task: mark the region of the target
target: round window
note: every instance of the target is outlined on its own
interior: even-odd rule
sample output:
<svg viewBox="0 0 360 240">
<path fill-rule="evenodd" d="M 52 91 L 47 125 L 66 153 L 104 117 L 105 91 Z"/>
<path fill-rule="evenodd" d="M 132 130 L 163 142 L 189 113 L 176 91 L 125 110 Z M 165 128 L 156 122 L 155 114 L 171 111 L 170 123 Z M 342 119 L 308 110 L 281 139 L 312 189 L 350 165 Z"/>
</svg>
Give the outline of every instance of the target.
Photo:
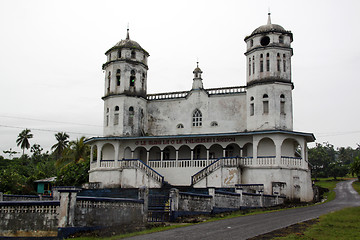
<svg viewBox="0 0 360 240">
<path fill-rule="evenodd" d="M 267 46 L 270 42 L 270 38 L 267 36 L 265 36 L 261 38 L 260 43 L 262 46 Z"/>
</svg>

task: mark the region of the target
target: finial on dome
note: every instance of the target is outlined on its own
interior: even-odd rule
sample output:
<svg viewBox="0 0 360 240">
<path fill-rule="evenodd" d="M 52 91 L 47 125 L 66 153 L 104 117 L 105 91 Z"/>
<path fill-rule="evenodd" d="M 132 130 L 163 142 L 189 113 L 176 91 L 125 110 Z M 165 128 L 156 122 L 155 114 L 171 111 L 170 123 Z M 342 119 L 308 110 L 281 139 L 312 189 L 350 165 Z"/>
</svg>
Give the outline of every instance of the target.
<svg viewBox="0 0 360 240">
<path fill-rule="evenodd" d="M 127 34 L 126 39 L 129 40 L 130 39 L 129 34 L 129 24 L 128 22 L 127 30 Z"/>
<path fill-rule="evenodd" d="M 271 17 L 270 8 L 268 11 L 268 18 L 267 25 L 270 25 L 271 23 Z"/>
</svg>

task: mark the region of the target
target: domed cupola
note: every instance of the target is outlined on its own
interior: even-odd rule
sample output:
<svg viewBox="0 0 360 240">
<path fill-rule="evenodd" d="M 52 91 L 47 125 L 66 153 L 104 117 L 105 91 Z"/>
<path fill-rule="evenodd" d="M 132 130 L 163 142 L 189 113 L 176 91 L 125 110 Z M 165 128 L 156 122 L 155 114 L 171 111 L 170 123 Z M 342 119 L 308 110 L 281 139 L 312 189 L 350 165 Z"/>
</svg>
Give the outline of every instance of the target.
<svg viewBox="0 0 360 240">
<path fill-rule="evenodd" d="M 147 58 L 149 57 L 149 53 L 144 49 L 135 41 L 130 39 L 129 34 L 129 29 L 127 29 L 127 38 L 120 41 L 107 51 L 106 50 L 107 62 L 102 67 L 106 74 L 105 93 L 105 97 L 121 94 L 146 97 L 146 80 L 148 67 L 147 62 Z"/>
<path fill-rule="evenodd" d="M 293 40 L 293 36 L 291 32 L 286 30 L 281 26 L 277 24 L 272 24 L 271 21 L 270 13 L 268 13 L 268 21 L 266 25 L 263 25 L 257 28 L 248 36 L 244 40 L 247 45 L 247 50 L 245 54 L 247 57 L 247 85 L 250 86 L 259 83 L 265 83 L 277 81 L 284 82 L 291 82 L 291 56 L 293 55 L 293 51 L 291 47 L 291 43 Z"/>
<path fill-rule="evenodd" d="M 195 68 L 193 72 L 194 76 L 193 80 L 192 89 L 203 89 L 203 85 L 201 76 L 202 72 L 202 71 L 199 67 L 199 65 L 198 67 L 199 62 L 197 62 L 197 67 Z"/>
</svg>

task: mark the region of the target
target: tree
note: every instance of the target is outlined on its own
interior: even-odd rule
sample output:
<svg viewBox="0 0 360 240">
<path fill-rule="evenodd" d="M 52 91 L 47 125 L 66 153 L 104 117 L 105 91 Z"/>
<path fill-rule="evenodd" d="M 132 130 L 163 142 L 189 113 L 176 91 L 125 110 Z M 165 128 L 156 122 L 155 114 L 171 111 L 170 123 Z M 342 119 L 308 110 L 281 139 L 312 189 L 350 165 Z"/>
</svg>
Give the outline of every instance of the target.
<svg viewBox="0 0 360 240">
<path fill-rule="evenodd" d="M 350 172 L 353 176 L 356 175 L 358 179 L 359 183 L 360 181 L 360 159 L 359 157 L 355 157 L 353 162 L 351 163 L 350 168 Z"/>
<path fill-rule="evenodd" d="M 29 133 L 32 131 L 29 129 L 25 129 L 19 134 L 17 140 L 16 139 L 17 146 L 20 146 L 23 151 L 23 155 L 22 153 L 23 156 L 24 154 L 25 147 L 27 149 L 31 148 L 30 147 L 29 139 L 33 137 L 33 134 Z"/>
<path fill-rule="evenodd" d="M 62 158 L 58 159 L 57 161 L 57 165 L 59 165 L 63 163 L 70 163 L 72 162 L 77 163 L 82 162 L 88 159 L 89 159 L 90 154 L 90 150 L 89 146 L 84 143 L 85 137 L 81 137 L 81 138 L 74 141 L 71 141 L 66 149 L 64 150 Z"/>
<path fill-rule="evenodd" d="M 69 145 L 69 141 L 68 140 L 69 136 L 67 133 L 63 132 L 59 132 L 55 134 L 55 137 L 57 141 L 57 143 L 52 146 L 51 149 L 55 151 L 54 152 L 56 157 L 56 159 L 58 159 L 62 156 L 63 152 L 67 147 Z"/>
</svg>

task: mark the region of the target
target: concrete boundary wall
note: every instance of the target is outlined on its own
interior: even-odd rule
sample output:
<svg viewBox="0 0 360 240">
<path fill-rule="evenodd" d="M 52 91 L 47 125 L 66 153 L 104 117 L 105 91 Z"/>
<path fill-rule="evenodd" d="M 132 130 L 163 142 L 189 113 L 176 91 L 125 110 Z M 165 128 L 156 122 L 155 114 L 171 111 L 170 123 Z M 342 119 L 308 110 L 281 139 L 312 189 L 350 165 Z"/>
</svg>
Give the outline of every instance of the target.
<svg viewBox="0 0 360 240">
<path fill-rule="evenodd" d="M 84 230 L 91 230 L 126 225 L 132 224 L 141 225 L 145 223 L 147 218 L 148 198 L 148 188 L 139 188 L 139 199 L 115 198 L 76 197 L 80 189 L 73 188 L 57 188 L 53 201 L 0 201 L 0 238 L 5 237 L 11 237 L 15 238 L 24 237 L 58 237 L 62 238 L 73 233 Z M 35 197 L 23 196 L 18 196 L 18 199 L 38 199 Z M 0 194 L 0 200 L 4 199 L 4 195 Z"/>
<path fill-rule="evenodd" d="M 260 189 L 259 193 L 249 193 L 245 192 L 240 188 L 235 189 L 235 192 L 224 191 L 220 190 L 215 190 L 215 188 L 208 188 L 209 195 L 180 192 L 175 188 L 170 190 L 170 202 L 171 220 L 175 221 L 177 217 L 188 215 L 208 214 L 221 212 L 232 211 L 249 208 L 254 208 L 269 207 L 283 204 L 285 200 L 285 197 L 274 195 L 265 195 Z"/>
</svg>

